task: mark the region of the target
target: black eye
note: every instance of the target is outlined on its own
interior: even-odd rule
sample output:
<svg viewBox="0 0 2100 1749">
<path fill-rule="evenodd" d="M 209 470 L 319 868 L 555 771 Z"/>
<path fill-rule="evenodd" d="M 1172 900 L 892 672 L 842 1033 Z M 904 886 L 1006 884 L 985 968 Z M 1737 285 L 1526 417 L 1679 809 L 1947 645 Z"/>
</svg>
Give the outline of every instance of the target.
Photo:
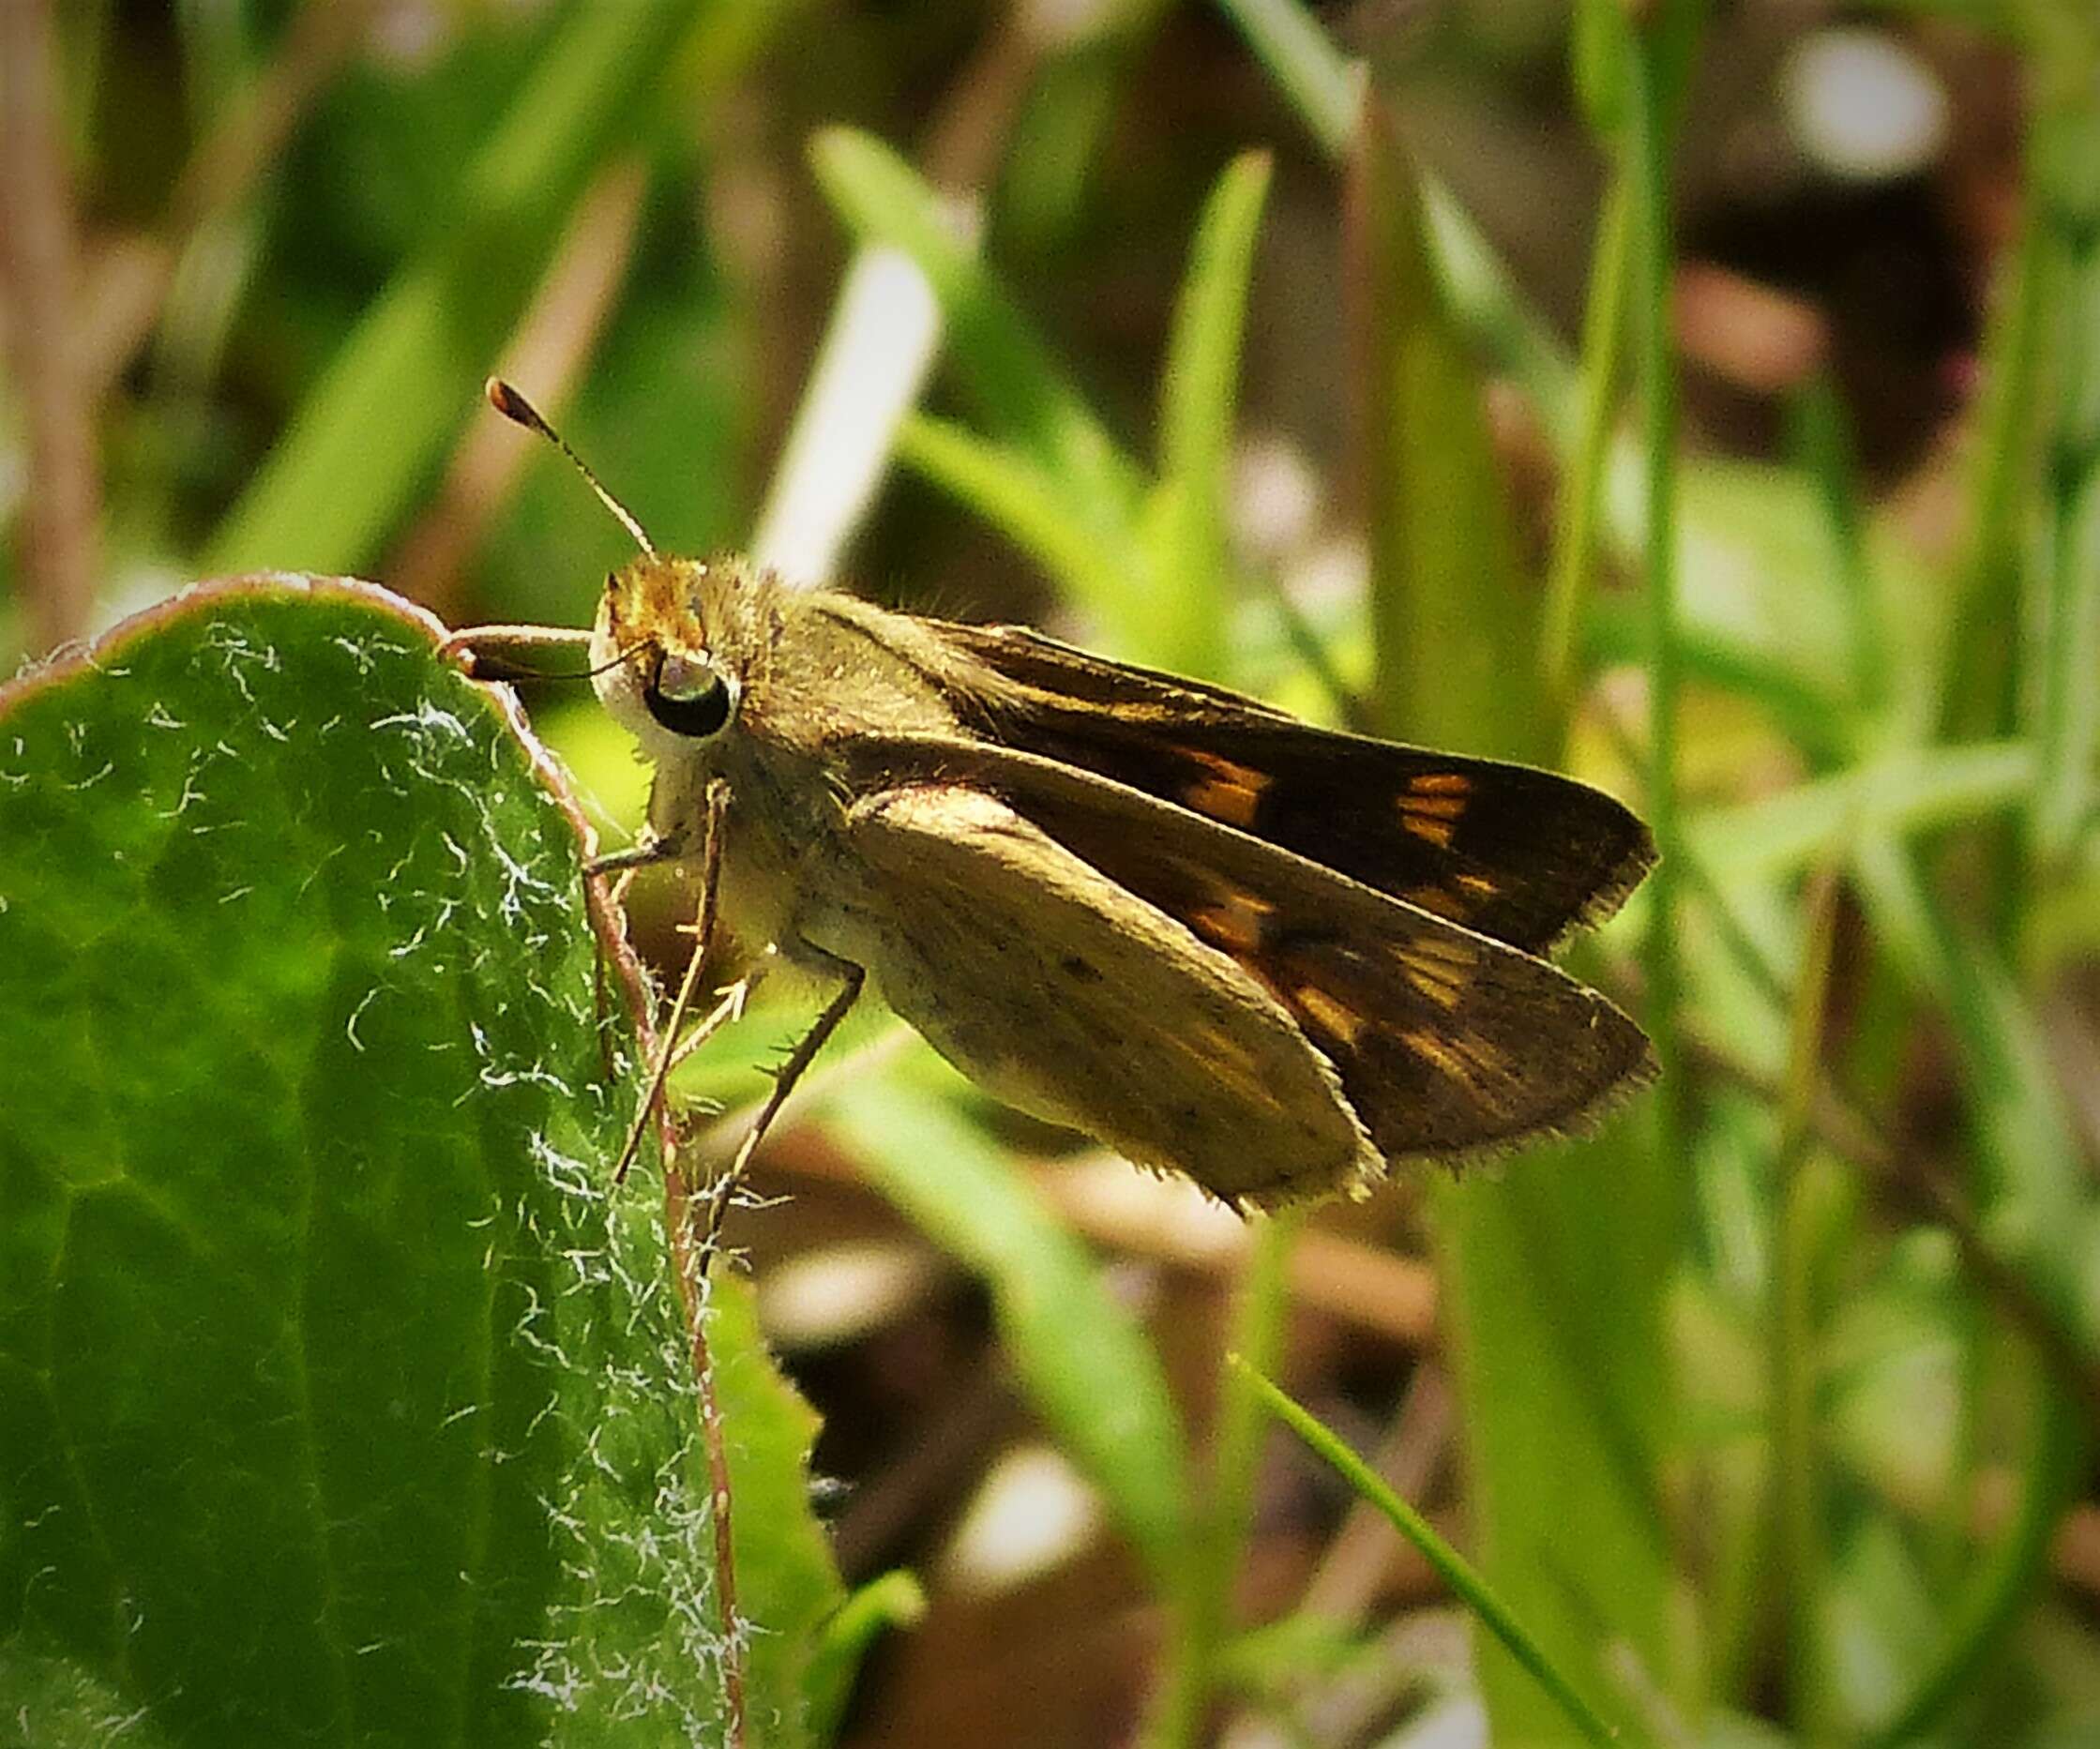
<svg viewBox="0 0 2100 1749">
<path fill-rule="evenodd" d="M 655 720 L 672 732 L 690 738 L 708 738 L 722 729 L 730 716 L 732 699 L 728 681 L 709 664 L 667 653 L 660 659 L 644 690 L 644 704 Z"/>
</svg>

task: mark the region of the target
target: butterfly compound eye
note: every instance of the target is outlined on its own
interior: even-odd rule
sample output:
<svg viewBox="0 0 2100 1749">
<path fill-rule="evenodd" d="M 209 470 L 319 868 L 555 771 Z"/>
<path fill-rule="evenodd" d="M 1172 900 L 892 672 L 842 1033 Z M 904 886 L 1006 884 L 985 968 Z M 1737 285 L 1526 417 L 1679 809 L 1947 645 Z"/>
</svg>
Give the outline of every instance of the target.
<svg viewBox="0 0 2100 1749">
<path fill-rule="evenodd" d="M 670 653 L 661 657 L 644 690 L 644 704 L 657 722 L 673 733 L 691 738 L 708 738 L 721 730 L 730 716 L 732 699 L 728 681 L 712 666 Z"/>
</svg>

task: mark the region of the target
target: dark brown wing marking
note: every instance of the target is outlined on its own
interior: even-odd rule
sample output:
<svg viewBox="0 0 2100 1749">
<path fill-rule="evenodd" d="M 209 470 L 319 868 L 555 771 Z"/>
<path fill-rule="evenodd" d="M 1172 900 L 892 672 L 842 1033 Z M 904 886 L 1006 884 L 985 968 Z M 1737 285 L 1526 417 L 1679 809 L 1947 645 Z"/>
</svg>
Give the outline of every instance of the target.
<svg viewBox="0 0 2100 1749">
<path fill-rule="evenodd" d="M 1654 845 L 1642 822 L 1614 798 L 1571 779 L 1524 766 L 1414 748 L 1314 728 L 1230 691 L 1104 660 L 1019 628 L 941 625 L 939 633 L 997 677 L 975 701 L 974 725 L 1004 745 L 1075 766 L 1251 834 L 1376 889 L 1530 952 L 1549 946 L 1576 923 L 1597 921 L 1613 911 L 1654 862 Z"/>
</svg>

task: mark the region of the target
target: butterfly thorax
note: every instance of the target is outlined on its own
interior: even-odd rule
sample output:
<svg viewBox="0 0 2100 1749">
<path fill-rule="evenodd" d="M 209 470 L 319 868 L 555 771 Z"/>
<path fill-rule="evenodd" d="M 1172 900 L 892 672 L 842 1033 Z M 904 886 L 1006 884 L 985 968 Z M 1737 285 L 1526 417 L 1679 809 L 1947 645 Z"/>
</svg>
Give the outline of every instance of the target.
<svg viewBox="0 0 2100 1749">
<path fill-rule="evenodd" d="M 701 815 L 703 792 L 713 777 L 727 779 L 731 807 L 722 877 L 724 915 L 750 941 L 791 949 L 808 912 L 834 905 L 856 886 L 840 825 L 848 801 L 841 750 L 874 734 L 952 736 L 959 731 L 952 692 L 941 686 L 940 654 L 917 621 L 828 591 L 795 592 L 737 562 L 648 558 L 610 577 L 592 641 L 598 695 L 655 768 L 649 820 L 658 835 L 671 836 Z M 672 671 L 689 693 L 717 679 L 723 689 L 720 721 L 703 716 L 704 734 L 682 728 L 653 691 Z"/>
</svg>

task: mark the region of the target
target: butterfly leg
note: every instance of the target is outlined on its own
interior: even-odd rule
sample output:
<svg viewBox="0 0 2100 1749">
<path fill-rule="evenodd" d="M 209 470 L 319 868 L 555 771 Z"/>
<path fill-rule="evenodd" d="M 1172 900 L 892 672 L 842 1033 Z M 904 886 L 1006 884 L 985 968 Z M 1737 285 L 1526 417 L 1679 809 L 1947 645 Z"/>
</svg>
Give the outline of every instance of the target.
<svg viewBox="0 0 2100 1749">
<path fill-rule="evenodd" d="M 436 650 L 436 659 L 445 664 L 461 667 L 470 677 L 486 680 L 557 678 L 522 665 L 504 663 L 498 652 L 504 649 L 589 651 L 592 635 L 589 629 L 512 625 L 491 625 L 452 630 Z M 492 671 L 508 667 L 509 674 Z"/>
<path fill-rule="evenodd" d="M 724 1025 L 741 1018 L 751 992 L 763 978 L 765 968 L 763 963 L 733 983 L 718 990 L 718 1002 L 715 1009 L 691 1028 L 683 1038 L 674 1043 L 670 1063 L 673 1071 L 684 1063 Z"/>
<path fill-rule="evenodd" d="M 633 845 L 591 860 L 586 866 L 586 873 L 594 878 L 613 873 L 621 876 L 623 893 L 625 877 L 642 867 L 678 860 L 685 852 L 686 839 L 683 834 L 659 835 L 646 825 Z"/>
<path fill-rule="evenodd" d="M 718 778 L 707 785 L 702 811 L 702 873 L 699 907 L 692 929 L 694 946 L 665 1026 L 657 1062 L 645 1094 L 621 1153 L 614 1174 L 614 1184 L 623 1182 L 656 1110 L 673 1061 L 674 1046 L 712 942 L 717 920 L 723 838 L 722 824 L 729 798 L 728 783 Z M 722 1021 L 710 1016 L 710 1022 L 718 1027 Z M 649 860 L 668 860 L 659 854 Z"/>
<path fill-rule="evenodd" d="M 718 1247 L 719 1231 L 731 1202 L 745 1178 L 755 1152 L 793 1090 L 856 1002 L 866 983 L 866 969 L 856 963 L 825 956 L 841 979 L 839 988 L 777 1072 L 773 1089 L 726 1169 L 710 1187 L 697 1253 L 697 1274 L 703 1280 Z"/>
</svg>

